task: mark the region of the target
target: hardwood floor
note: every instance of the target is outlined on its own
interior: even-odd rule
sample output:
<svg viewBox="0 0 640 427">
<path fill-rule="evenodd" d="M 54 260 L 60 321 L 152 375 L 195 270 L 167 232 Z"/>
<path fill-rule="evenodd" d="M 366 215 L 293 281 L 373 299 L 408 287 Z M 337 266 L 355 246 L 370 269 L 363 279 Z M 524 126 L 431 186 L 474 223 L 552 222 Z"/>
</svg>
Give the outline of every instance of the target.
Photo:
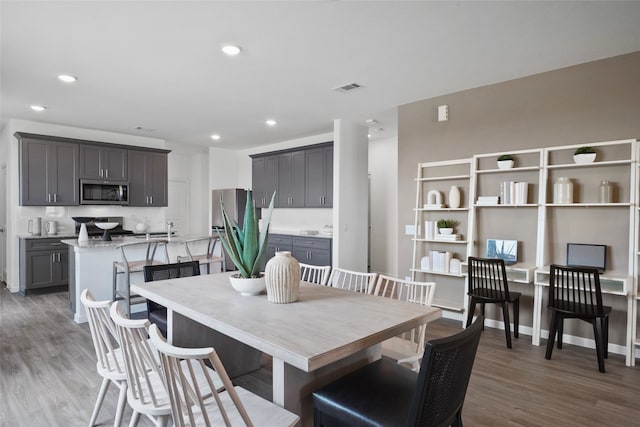
<svg viewBox="0 0 640 427">
<path fill-rule="evenodd" d="M 523 335 L 514 342 L 512 351 L 505 348 L 503 331 L 487 328 L 483 334 L 466 398 L 463 416 L 465 426 L 548 426 L 561 424 L 565 426 L 627 426 L 640 425 L 640 369 L 625 367 L 623 357 L 612 354 L 606 362 L 607 374 L 598 373 L 595 350 L 566 345 L 562 350 L 555 349 L 551 361 L 544 360 L 545 347 L 531 346 L 530 337 Z M 51 427 L 86 426 L 96 399 L 101 379 L 95 372 L 95 358 L 88 326 L 73 323 L 65 293 L 23 296 L 10 293 L 4 287 L 0 291 L 0 427 Z M 267 398 L 271 397 L 271 370 L 269 357 L 263 357 L 263 369 L 236 379 L 235 382 Z M 111 387 L 99 415 L 97 425 L 112 425 L 117 396 L 116 387 Z M 429 325 L 429 339 L 450 335 L 459 330 L 460 323 L 443 319 Z M 127 407 L 122 425 L 127 425 L 132 411 Z M 141 418 L 139 426 L 153 426 L 149 420 Z"/>
</svg>

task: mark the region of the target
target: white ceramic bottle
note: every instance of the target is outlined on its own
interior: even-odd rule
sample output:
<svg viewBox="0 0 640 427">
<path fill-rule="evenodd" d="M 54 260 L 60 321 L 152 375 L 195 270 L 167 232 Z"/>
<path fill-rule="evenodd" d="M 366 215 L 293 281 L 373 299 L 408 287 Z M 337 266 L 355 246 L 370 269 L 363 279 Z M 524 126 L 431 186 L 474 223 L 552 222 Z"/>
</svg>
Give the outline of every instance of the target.
<svg viewBox="0 0 640 427">
<path fill-rule="evenodd" d="M 284 251 L 282 252 L 276 252 L 274 257 L 267 262 L 265 269 L 265 279 L 267 294 L 267 298 L 269 302 L 281 304 L 294 302 L 298 299 L 300 279 L 300 267 L 298 261 L 292 257 L 290 252 Z"/>
<path fill-rule="evenodd" d="M 460 206 L 460 191 L 458 187 L 456 186 L 451 186 L 449 193 L 449 207 L 452 208 L 459 208 Z"/>
</svg>

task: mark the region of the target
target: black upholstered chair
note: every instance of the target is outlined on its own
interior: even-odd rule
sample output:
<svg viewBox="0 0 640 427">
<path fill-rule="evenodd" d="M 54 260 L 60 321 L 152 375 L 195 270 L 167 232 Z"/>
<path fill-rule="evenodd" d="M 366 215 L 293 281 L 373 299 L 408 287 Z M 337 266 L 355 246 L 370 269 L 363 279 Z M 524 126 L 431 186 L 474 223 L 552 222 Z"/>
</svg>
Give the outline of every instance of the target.
<svg viewBox="0 0 640 427">
<path fill-rule="evenodd" d="M 384 358 L 357 370 L 313 393 L 314 423 L 315 427 L 414 426 L 431 427 L 452 425 L 462 427 L 461 413 L 482 329 L 483 316 L 480 316 L 473 325 L 456 335 L 427 342 L 419 373 L 414 372 L 390 360 Z"/>
<path fill-rule="evenodd" d="M 598 269 L 588 267 L 570 267 L 555 265 L 551 265 L 550 269 L 549 298 L 548 307 L 551 311 L 552 315 L 545 358 L 550 360 L 552 353 L 555 339 L 557 334 L 557 348 L 562 349 L 563 322 L 565 318 L 577 318 L 588 322 L 593 325 L 599 371 L 605 373 L 604 359 L 608 357 L 608 334 L 609 318 L 612 308 L 603 304 Z"/>
<path fill-rule="evenodd" d="M 507 347 L 512 348 L 509 313 L 509 303 L 513 304 L 514 330 L 514 337 L 519 338 L 519 304 L 521 293 L 509 291 L 508 283 L 504 261 L 503 259 L 486 258 L 468 257 L 468 294 L 470 298 L 466 324 L 467 328 L 471 324 L 477 304 L 481 304 L 481 312 L 484 317 L 485 313 L 485 305 L 488 303 L 499 304 L 502 308 Z"/>
<path fill-rule="evenodd" d="M 148 265 L 144 267 L 144 278 L 145 282 L 162 280 L 200 275 L 199 262 L 196 261 L 157 265 Z M 164 336 L 167 336 L 167 308 L 151 300 L 147 299 L 147 312 L 148 318 L 151 323 L 157 324 L 159 329 L 163 332 Z"/>
</svg>

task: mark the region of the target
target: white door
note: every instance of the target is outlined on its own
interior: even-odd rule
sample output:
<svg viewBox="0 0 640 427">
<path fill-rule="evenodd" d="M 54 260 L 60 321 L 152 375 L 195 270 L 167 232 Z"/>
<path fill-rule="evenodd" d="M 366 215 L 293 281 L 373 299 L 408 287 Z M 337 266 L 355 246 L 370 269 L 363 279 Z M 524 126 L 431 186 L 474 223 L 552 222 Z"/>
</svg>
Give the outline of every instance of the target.
<svg viewBox="0 0 640 427">
<path fill-rule="evenodd" d="M 6 257 L 7 251 L 6 238 L 7 228 L 6 224 L 7 212 L 7 190 L 6 186 L 7 170 L 7 166 L 4 162 L 0 167 L 0 281 L 6 282 L 7 275 L 6 270 L 7 261 Z"/>
<path fill-rule="evenodd" d="M 178 235 L 186 235 L 190 233 L 189 226 L 189 216 L 190 212 L 189 195 L 189 187 L 187 181 L 170 181 L 168 183 L 168 204 L 166 218 L 174 224 L 173 229 Z"/>
</svg>

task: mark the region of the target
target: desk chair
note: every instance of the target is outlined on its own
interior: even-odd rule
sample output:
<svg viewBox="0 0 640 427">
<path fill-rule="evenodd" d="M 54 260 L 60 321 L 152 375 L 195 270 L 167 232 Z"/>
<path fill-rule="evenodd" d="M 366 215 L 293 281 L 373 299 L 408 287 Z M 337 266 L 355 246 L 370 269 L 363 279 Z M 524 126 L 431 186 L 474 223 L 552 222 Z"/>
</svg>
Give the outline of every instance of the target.
<svg viewBox="0 0 640 427">
<path fill-rule="evenodd" d="M 322 285 L 327 285 L 331 269 L 331 266 L 318 266 L 301 263 L 299 263 L 300 267 L 301 276 L 301 280 Z"/>
<path fill-rule="evenodd" d="M 155 265 L 150 265 L 144 266 L 144 278 L 145 282 L 163 280 L 200 275 L 199 265 L 198 261 L 193 261 L 189 262 Z M 147 317 L 152 324 L 157 324 L 164 336 L 167 336 L 167 308 L 151 300 L 147 299 Z"/>
<path fill-rule="evenodd" d="M 185 248 L 187 255 L 178 257 L 178 262 L 189 261 L 197 261 L 202 265 L 206 264 L 207 270 L 207 274 L 211 274 L 210 268 L 212 264 L 220 263 L 220 271 L 222 272 L 226 271 L 225 262 L 225 255 L 220 238 L 211 236 L 209 237 L 204 237 L 196 238 L 184 241 Z M 207 248 L 205 253 L 199 254 L 195 253 L 198 246 L 204 246 L 205 241 L 207 244 Z M 219 248 L 220 255 L 214 255 L 217 247 Z"/>
<path fill-rule="evenodd" d="M 96 368 L 99 375 L 103 378 L 98 396 L 88 426 L 94 426 L 99 412 L 110 383 L 114 384 L 120 389 L 113 427 L 119 427 L 125 407 L 127 386 L 123 355 L 118 343 L 116 328 L 109 314 L 110 301 L 96 301 L 88 289 L 84 289 L 81 294 L 81 301 L 85 308 L 97 359 Z"/>
<path fill-rule="evenodd" d="M 502 259 L 468 257 L 468 294 L 470 298 L 466 327 L 471 324 L 475 310 L 477 304 L 481 304 L 482 315 L 485 316 L 485 304 L 490 303 L 499 304 L 502 308 L 507 347 L 512 349 L 512 343 L 510 330 L 509 309 L 509 304 L 513 304 L 514 326 L 514 337 L 519 338 L 519 304 L 521 293 L 509 291 L 505 265 Z"/>
<path fill-rule="evenodd" d="M 173 420 L 175 427 L 198 426 L 234 426 L 238 425 L 274 427 L 295 425 L 299 420 L 298 416 L 242 388 L 233 385 L 217 354 L 213 348 L 183 348 L 172 346 L 165 341 L 156 325 L 151 325 L 149 332 L 151 342 L 158 349 L 164 382 L 167 386 Z M 210 378 L 211 374 L 217 374 L 226 390 L 222 392 L 209 386 L 215 382 Z M 212 365 L 214 372 L 207 368 L 207 364 Z"/>
<path fill-rule="evenodd" d="M 557 344 L 558 350 L 562 348 L 563 323 L 565 318 L 577 318 L 588 322 L 593 325 L 599 371 L 605 373 L 604 359 L 608 357 L 608 336 L 609 318 L 612 308 L 603 304 L 598 269 L 588 267 L 568 267 L 556 265 L 551 265 L 550 270 L 549 297 L 548 307 L 551 311 L 552 315 L 545 357 L 548 361 L 552 354 L 556 333 L 558 340 Z"/>
<path fill-rule="evenodd" d="M 378 273 L 365 273 L 348 270 L 340 268 L 333 268 L 328 281 L 329 286 L 352 291 L 364 293 L 369 293 L 371 288 L 373 287 Z"/>
<path fill-rule="evenodd" d="M 389 276 L 380 274 L 377 278 L 372 294 L 378 296 L 389 298 L 422 305 L 430 306 L 435 294 L 436 282 L 419 282 L 404 280 Z M 420 361 L 423 355 L 425 347 L 426 324 L 424 324 L 400 335 L 387 340 L 382 343 L 382 354 L 400 364 L 409 364 L 413 370 L 417 372 L 420 367 Z"/>
<path fill-rule="evenodd" d="M 471 326 L 456 335 L 431 341 L 427 343 L 418 374 L 384 358 L 363 367 L 312 393 L 315 426 L 340 427 L 418 426 L 423 427 L 462 426 L 461 413 L 482 329 L 483 317 L 479 316 Z"/>
<path fill-rule="evenodd" d="M 151 265 L 167 264 L 169 262 L 167 248 L 168 240 L 158 239 L 151 240 L 142 240 L 138 242 L 121 243 L 115 247 L 121 251 L 121 261 L 113 261 L 113 301 L 125 300 L 127 316 L 131 317 L 131 305 L 133 305 L 145 302 L 144 298 L 137 295 L 132 295 L 130 289 L 130 274 L 143 271 L 144 266 Z M 118 289 L 118 274 L 124 274 L 124 286 Z M 144 258 L 140 258 L 140 253 L 145 253 Z M 163 259 L 156 259 L 157 253 Z"/>
</svg>

